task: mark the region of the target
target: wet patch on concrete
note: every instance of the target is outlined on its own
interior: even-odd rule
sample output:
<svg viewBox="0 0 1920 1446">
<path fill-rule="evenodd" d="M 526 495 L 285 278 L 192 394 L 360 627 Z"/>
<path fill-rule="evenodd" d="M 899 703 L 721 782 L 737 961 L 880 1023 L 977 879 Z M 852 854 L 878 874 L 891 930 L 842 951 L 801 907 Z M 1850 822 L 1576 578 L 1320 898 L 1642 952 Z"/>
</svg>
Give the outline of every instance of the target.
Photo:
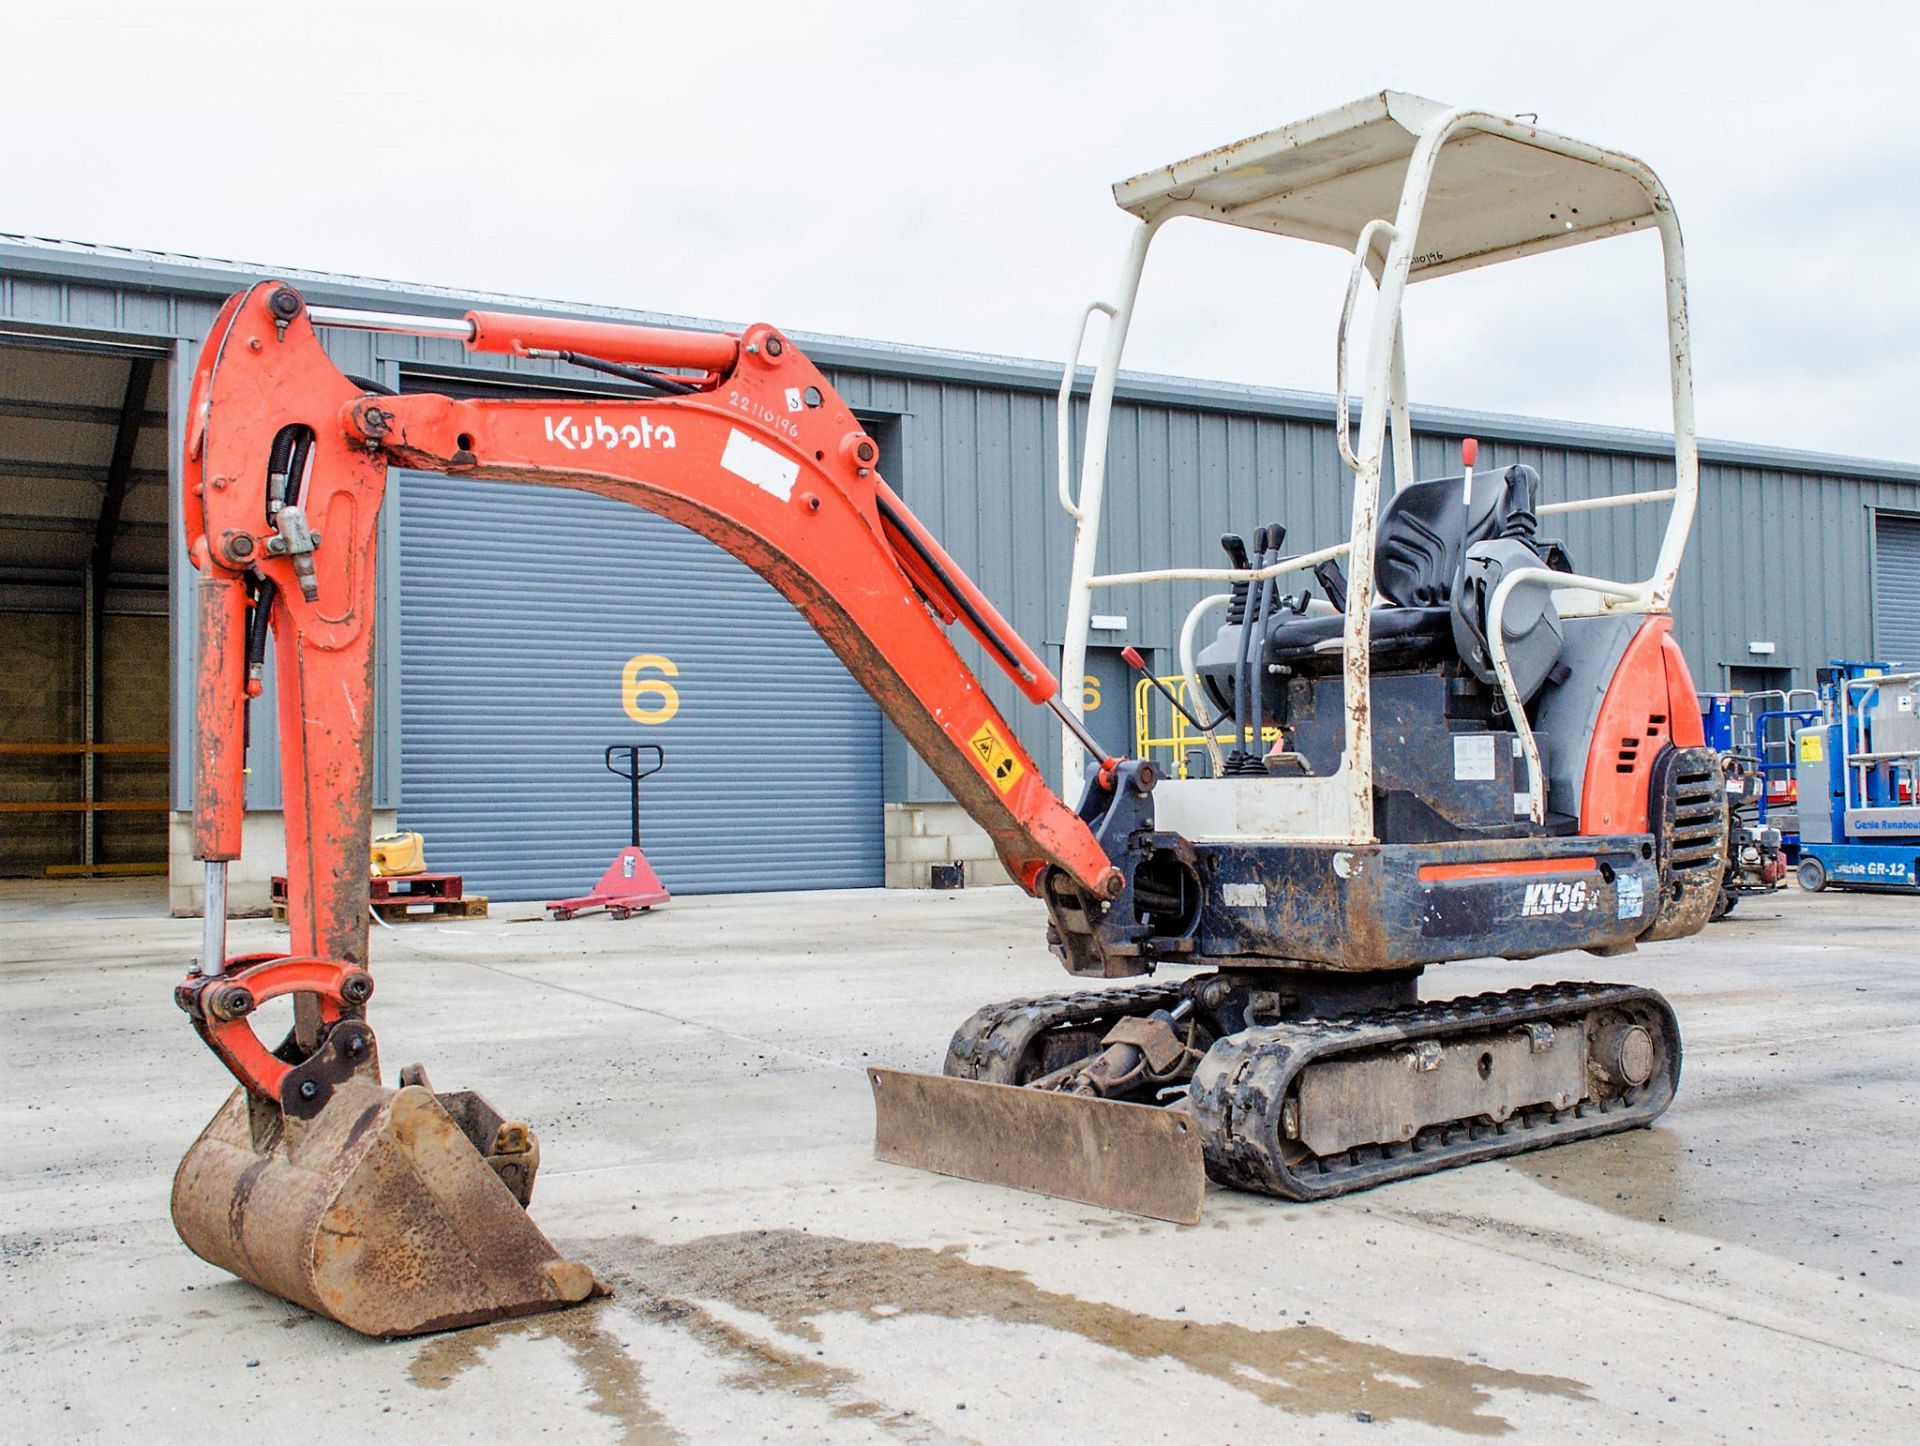
<svg viewBox="0 0 1920 1446">
<path fill-rule="evenodd" d="M 487 1355 L 506 1339 L 557 1340 L 565 1345 L 588 1394 L 590 1410 L 619 1424 L 624 1441 L 640 1446 L 664 1446 L 684 1440 L 650 1405 L 639 1365 L 626 1346 L 599 1323 L 602 1307 L 594 1306 L 519 1320 L 472 1328 L 431 1338 L 422 1345 L 407 1369 L 411 1383 L 428 1390 L 443 1390 L 468 1371 L 483 1364 Z"/>
<path fill-rule="evenodd" d="M 819 1341 L 818 1319 L 848 1313 L 879 1322 L 909 1314 L 954 1319 L 984 1319 L 1063 1331 L 1138 1360 L 1168 1359 L 1297 1415 L 1363 1411 L 1376 1421 L 1403 1419 L 1474 1435 L 1500 1435 L 1513 1427 L 1489 1408 L 1496 1389 L 1578 1400 L 1590 1399 L 1585 1383 L 1354 1341 L 1315 1325 L 1261 1331 L 1233 1323 L 1149 1315 L 1044 1289 L 1017 1271 L 970 1262 L 956 1248 L 944 1251 L 779 1230 L 714 1235 L 666 1247 L 628 1238 L 576 1243 L 568 1251 L 593 1260 L 628 1304 L 692 1329 L 698 1337 L 750 1363 L 739 1383 L 818 1396 L 842 1411 L 894 1426 L 906 1415 L 849 1395 L 853 1374 L 749 1338 L 694 1303 L 706 1299 L 766 1318 L 785 1336 Z"/>
<path fill-rule="evenodd" d="M 626 1302 L 657 1321 L 680 1328 L 717 1354 L 734 1360 L 739 1368 L 726 1380 L 730 1387 L 771 1392 L 821 1401 L 839 1418 L 867 1420 L 896 1430 L 912 1424 L 912 1412 L 897 1410 L 858 1394 L 854 1373 L 787 1350 L 743 1330 L 693 1301 L 654 1294 L 646 1281 L 614 1271 L 613 1275 Z"/>
</svg>

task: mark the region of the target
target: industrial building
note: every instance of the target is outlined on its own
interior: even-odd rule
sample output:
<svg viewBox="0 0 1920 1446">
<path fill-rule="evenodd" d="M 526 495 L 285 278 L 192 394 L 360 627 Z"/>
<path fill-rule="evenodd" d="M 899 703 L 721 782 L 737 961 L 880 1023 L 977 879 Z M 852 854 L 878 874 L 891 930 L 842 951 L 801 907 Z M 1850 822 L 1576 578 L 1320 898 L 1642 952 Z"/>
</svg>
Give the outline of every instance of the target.
<svg viewBox="0 0 1920 1446">
<path fill-rule="evenodd" d="M 964 860 L 975 883 L 1001 878 L 984 842 L 825 647 L 775 591 L 706 540 L 600 497 L 521 486 L 396 473 L 382 525 L 376 809 L 426 836 L 432 864 L 501 899 L 556 897 L 590 884 L 627 829 L 624 790 L 601 766 L 608 743 L 659 742 L 667 765 L 643 793 L 644 844 L 667 884 L 680 893 L 923 884 L 933 863 Z M 716 323 L 16 237 L 0 239 L 0 806 L 0 876 L 170 866 L 175 910 L 196 908 L 197 872 L 189 866 L 194 589 L 175 504 L 195 352 L 224 297 L 266 274 L 285 277 L 315 303 L 456 316 L 472 305 L 710 328 Z M 1675 603 L 1678 634 L 1701 689 L 1750 691 L 1811 683 L 1814 668 L 1835 656 L 1920 660 L 1920 465 L 1703 441 L 1702 505 Z M 1058 371 L 1050 364 L 797 334 L 881 445 L 881 471 L 1028 640 L 1058 652 L 1071 524 L 1054 501 Z M 1215 560 L 1219 534 L 1280 520 L 1302 549 L 1344 537 L 1348 505 L 1327 396 L 1128 373 L 1117 390 L 1103 571 Z M 1420 474 L 1451 471 L 1463 435 L 1482 439 L 1481 468 L 1523 460 L 1540 470 L 1549 500 L 1667 486 L 1673 443 L 1664 434 L 1416 407 Z M 466 394 L 623 394 L 616 382 L 544 362 L 476 357 L 431 338 L 328 333 L 346 372 L 398 390 Z M 1130 643 L 1170 674 L 1180 620 L 1204 588 L 1194 585 L 1104 595 L 1083 690 L 1095 734 L 1122 751 L 1132 740 L 1134 686 L 1118 650 Z M 259 907 L 280 855 L 271 709 L 254 709 L 248 855 L 235 874 L 234 903 Z M 1638 577 L 1658 543 L 1651 509 L 1601 509 L 1556 519 L 1582 570 Z M 985 669 L 985 684 L 1041 761 L 1057 756 L 1049 722 Z"/>
</svg>

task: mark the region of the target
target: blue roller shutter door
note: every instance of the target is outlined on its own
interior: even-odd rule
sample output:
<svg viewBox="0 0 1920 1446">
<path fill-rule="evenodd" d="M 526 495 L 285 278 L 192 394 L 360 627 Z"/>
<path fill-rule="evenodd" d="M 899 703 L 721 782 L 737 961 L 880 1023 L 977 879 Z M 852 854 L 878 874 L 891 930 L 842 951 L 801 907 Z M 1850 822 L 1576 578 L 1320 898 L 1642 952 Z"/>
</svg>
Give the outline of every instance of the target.
<svg viewBox="0 0 1920 1446">
<path fill-rule="evenodd" d="M 401 521 L 402 825 L 426 835 L 430 868 L 464 874 L 469 889 L 503 899 L 542 899 L 586 891 L 627 838 L 626 786 L 602 766 L 608 743 L 659 743 L 667 752 L 666 770 L 642 786 L 642 846 L 674 893 L 878 886 L 884 881 L 879 710 L 792 607 L 757 576 L 705 539 L 640 510 L 593 496 L 544 488 L 395 473 Z"/>
</svg>

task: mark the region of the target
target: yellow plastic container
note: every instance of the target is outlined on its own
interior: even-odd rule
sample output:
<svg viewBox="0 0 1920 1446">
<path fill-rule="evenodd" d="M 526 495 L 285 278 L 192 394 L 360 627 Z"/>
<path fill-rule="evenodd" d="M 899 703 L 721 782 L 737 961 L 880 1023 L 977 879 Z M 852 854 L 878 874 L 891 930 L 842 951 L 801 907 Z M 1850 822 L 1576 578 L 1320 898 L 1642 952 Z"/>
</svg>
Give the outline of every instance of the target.
<svg viewBox="0 0 1920 1446">
<path fill-rule="evenodd" d="M 416 832 L 403 832 L 390 835 L 377 837 L 373 840 L 371 857 L 373 874 L 377 876 L 417 875 L 426 872 L 423 836 Z"/>
</svg>

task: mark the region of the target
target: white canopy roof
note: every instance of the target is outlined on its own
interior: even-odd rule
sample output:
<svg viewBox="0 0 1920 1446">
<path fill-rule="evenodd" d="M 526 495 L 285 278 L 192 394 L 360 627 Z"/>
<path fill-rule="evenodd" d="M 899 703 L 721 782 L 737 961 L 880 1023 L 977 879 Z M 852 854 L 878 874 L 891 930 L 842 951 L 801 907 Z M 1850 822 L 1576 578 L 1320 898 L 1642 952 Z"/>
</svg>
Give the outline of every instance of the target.
<svg viewBox="0 0 1920 1446">
<path fill-rule="evenodd" d="M 1451 108 L 1421 97 L 1386 90 L 1332 111 L 1153 170 L 1113 186 L 1119 206 L 1146 221 L 1180 203 L 1204 208 L 1205 218 L 1352 249 L 1367 221 L 1395 218 L 1411 157 L 1421 135 Z M 1570 140 L 1519 120 L 1499 119 L 1497 131 L 1462 130 L 1440 152 L 1419 233 L 1410 279 L 1418 280 L 1634 230 L 1649 223 L 1664 195 L 1651 171 L 1631 158 Z M 1376 275 L 1385 255 L 1385 243 L 1376 242 L 1372 262 Z"/>
</svg>

